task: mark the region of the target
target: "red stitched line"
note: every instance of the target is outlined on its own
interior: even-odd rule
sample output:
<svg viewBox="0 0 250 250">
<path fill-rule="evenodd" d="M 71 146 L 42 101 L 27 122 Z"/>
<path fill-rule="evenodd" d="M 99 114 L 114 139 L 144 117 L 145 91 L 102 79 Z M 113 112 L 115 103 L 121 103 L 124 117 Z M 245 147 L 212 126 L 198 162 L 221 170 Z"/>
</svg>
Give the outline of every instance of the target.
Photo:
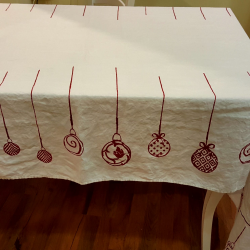
<svg viewBox="0 0 250 250">
<path fill-rule="evenodd" d="M 40 72 L 40 71 L 39 69 L 35 80 L 35 81 L 31 90 L 31 100 L 34 113 L 36 122 L 36 124 L 38 131 L 39 136 L 41 145 L 41 148 L 43 148 L 42 139 L 40 133 L 39 127 L 38 125 L 36 113 L 33 101 L 33 97 L 32 96 L 34 87 L 36 83 L 38 76 Z"/>
<path fill-rule="evenodd" d="M 206 139 L 206 146 L 207 144 L 209 133 L 210 128 L 211 124 L 212 116 L 213 114 L 216 101 L 216 96 L 207 78 L 205 74 L 206 73 L 203 73 L 205 78 L 207 82 L 215 97 L 215 100 L 214 101 L 212 110 L 209 123 L 207 134 Z"/>
<path fill-rule="evenodd" d="M 83 13 L 83 17 L 85 14 L 86 6 L 85 4 L 84 12 Z"/>
<path fill-rule="evenodd" d="M 3 83 L 8 73 L 8 71 L 7 71 L 0 85 L 0 87 Z"/>
<path fill-rule="evenodd" d="M 0 103 L 0 107 L 3 120 L 4 125 L 8 139 L 10 139 L 7 128 L 4 117 L 2 110 L 1 104 Z M 7 71 L 0 85 L 0 87 L 3 83 L 8 73 L 8 71 Z"/>
<path fill-rule="evenodd" d="M 165 99 L 165 95 L 161 81 L 161 79 L 159 75 L 159 80 L 163 94 L 162 108 L 161 113 L 160 119 L 159 130 L 159 136 L 161 133 L 161 126 L 162 118 L 164 103 Z"/>
<path fill-rule="evenodd" d="M 229 12 L 227 8 L 226 9 L 226 10 L 228 13 L 230 17 L 231 15 Z"/>
<path fill-rule="evenodd" d="M 145 5 L 145 15 L 147 15 L 147 10 Z"/>
<path fill-rule="evenodd" d="M 2 110 L 1 103 L 0 106 L 2 116 L 5 129 L 8 139 L 10 139 L 9 135 L 5 121 L 4 116 Z"/>
<path fill-rule="evenodd" d="M 174 9 L 174 7 L 172 7 L 173 13 L 176 20 L 177 20 L 176 15 Z"/>
<path fill-rule="evenodd" d="M 241 194 L 240 204 L 238 209 L 238 213 L 240 210 L 242 205 L 243 197 L 244 187 Z"/>
<path fill-rule="evenodd" d="M 202 8 L 200 6 L 200 10 L 205 20 L 206 20 L 205 16 L 202 11 Z"/>
<path fill-rule="evenodd" d="M 71 127 L 73 130 L 73 121 L 71 107 L 70 96 L 72 83 L 73 79 L 74 67 L 72 68 L 72 72 L 71 79 L 69 89 L 69 94 L 68 98 L 69 104 L 70 117 Z"/>
<path fill-rule="evenodd" d="M 35 5 L 34 3 L 30 11 L 31 12 L 32 11 Z"/>
<path fill-rule="evenodd" d="M 244 228 L 240 234 L 237 238 L 235 242 L 233 243 L 236 243 L 243 233 L 246 228 L 245 226 Z"/>
<path fill-rule="evenodd" d="M 7 11 L 11 5 L 11 2 L 8 7 L 7 7 L 5 11 Z"/>
<path fill-rule="evenodd" d="M 117 16 L 117 21 L 119 18 L 119 7 L 118 5 Z"/>
<path fill-rule="evenodd" d="M 250 74 L 247 70 L 247 72 L 250 77 Z"/>
<path fill-rule="evenodd" d="M 56 5 L 52 14 L 50 18 L 52 18 L 55 11 L 57 7 L 57 5 Z"/>
<path fill-rule="evenodd" d="M 1 103 L 0 106 L 2 116 L 5 129 L 8 139 L 10 139 L 9 135 L 5 121 L 4 116 L 2 110 Z"/>
<path fill-rule="evenodd" d="M 241 209 L 240 212 L 244 220 L 249 227 L 250 225 L 247 221 L 242 213 Z"/>
<path fill-rule="evenodd" d="M 116 114 L 116 133 L 118 133 L 118 81 L 117 68 L 115 68 L 116 76 L 116 83 L 117 97 Z"/>
</svg>

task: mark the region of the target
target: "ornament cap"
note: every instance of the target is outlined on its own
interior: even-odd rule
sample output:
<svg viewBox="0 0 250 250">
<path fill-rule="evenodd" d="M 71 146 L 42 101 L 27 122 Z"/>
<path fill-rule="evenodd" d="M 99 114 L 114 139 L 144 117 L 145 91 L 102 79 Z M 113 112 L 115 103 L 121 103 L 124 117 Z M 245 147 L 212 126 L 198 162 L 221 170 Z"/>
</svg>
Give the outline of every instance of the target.
<svg viewBox="0 0 250 250">
<path fill-rule="evenodd" d="M 9 143 L 13 142 L 12 141 L 12 139 L 8 138 L 7 141 Z"/>
<path fill-rule="evenodd" d="M 72 127 L 70 130 L 70 134 L 72 135 L 76 135 L 76 133 L 74 129 Z"/>
<path fill-rule="evenodd" d="M 113 141 L 122 141 L 121 135 L 119 133 L 115 133 L 112 138 Z"/>
<path fill-rule="evenodd" d="M 207 144 L 203 142 L 200 142 L 199 145 L 201 148 L 206 148 L 211 149 L 215 148 L 215 145 L 213 144 Z"/>
<path fill-rule="evenodd" d="M 155 133 L 153 133 L 152 136 L 157 139 L 161 139 L 161 138 L 165 137 L 165 133 L 159 133 L 161 134 Z"/>
</svg>

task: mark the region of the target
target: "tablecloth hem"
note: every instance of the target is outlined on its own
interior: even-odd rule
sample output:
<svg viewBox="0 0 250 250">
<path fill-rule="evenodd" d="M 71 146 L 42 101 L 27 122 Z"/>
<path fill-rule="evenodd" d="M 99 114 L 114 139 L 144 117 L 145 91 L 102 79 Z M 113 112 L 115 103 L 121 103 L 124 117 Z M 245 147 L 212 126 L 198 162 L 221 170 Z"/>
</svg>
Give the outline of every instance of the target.
<svg viewBox="0 0 250 250">
<path fill-rule="evenodd" d="M 52 177 L 35 175 L 30 175 L 28 176 L 12 176 L 11 178 L 5 177 L 0 177 L 0 179 L 6 180 L 23 179 L 36 178 L 40 178 L 61 179 L 71 181 L 81 185 L 85 185 L 89 184 L 94 183 L 105 181 L 129 181 L 148 182 L 160 182 L 177 184 L 191 186 L 198 188 L 202 188 L 203 189 L 221 193 L 233 193 L 243 188 L 245 186 L 240 186 L 235 189 L 227 191 L 228 192 L 222 192 L 217 189 L 213 189 L 209 188 L 209 189 L 206 188 L 201 186 L 188 184 L 183 182 L 176 182 L 169 180 L 168 181 L 160 179 L 147 180 L 137 179 L 118 179 L 120 178 L 114 179 L 108 179 L 110 178 L 104 179 L 95 179 L 91 181 L 81 182 L 76 181 L 68 178 L 64 178 L 55 176 Z"/>
</svg>

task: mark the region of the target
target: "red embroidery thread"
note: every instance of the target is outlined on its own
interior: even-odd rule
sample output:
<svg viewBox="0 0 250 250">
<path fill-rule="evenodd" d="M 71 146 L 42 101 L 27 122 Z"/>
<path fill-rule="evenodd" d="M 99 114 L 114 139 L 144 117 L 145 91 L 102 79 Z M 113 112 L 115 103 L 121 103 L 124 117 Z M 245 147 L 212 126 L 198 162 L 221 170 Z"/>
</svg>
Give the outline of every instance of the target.
<svg viewBox="0 0 250 250">
<path fill-rule="evenodd" d="M 119 20 L 119 7 L 118 5 L 117 16 L 117 20 Z"/>
<path fill-rule="evenodd" d="M 147 10 L 145 5 L 145 15 L 147 15 Z"/>
<path fill-rule="evenodd" d="M 175 18 L 177 21 L 176 15 L 174 9 L 174 7 L 172 7 L 172 10 Z"/>
<path fill-rule="evenodd" d="M 164 140 L 165 134 L 166 133 L 161 133 L 161 127 L 163 110 L 165 99 L 165 95 L 161 81 L 161 79 L 159 75 L 159 80 L 161 88 L 163 95 L 162 107 L 161 112 L 159 128 L 158 135 L 157 133 L 153 133 L 152 136 L 155 137 L 148 145 L 148 151 L 152 156 L 157 157 L 163 157 L 167 155 L 170 151 L 171 147 L 169 142 L 165 139 Z"/>
<path fill-rule="evenodd" d="M 8 73 L 8 71 L 7 71 L 0 85 L 0 87 L 3 83 Z"/>
<path fill-rule="evenodd" d="M 250 226 L 250 222 L 249 224 L 248 222 L 242 213 L 241 208 L 240 210 L 241 216 L 242 216 L 245 222 L 248 226 Z"/>
<path fill-rule="evenodd" d="M 57 7 L 57 5 L 56 5 L 53 11 L 53 13 L 52 13 L 50 18 L 52 18 L 55 11 Z"/>
<path fill-rule="evenodd" d="M 10 138 L 7 127 L 5 121 L 5 119 L 3 113 L 1 103 L 0 105 L 1 115 L 2 115 L 4 127 L 5 127 L 6 134 L 8 139 L 7 138 L 7 143 L 5 144 L 3 148 L 5 153 L 11 156 L 13 156 L 19 154 L 20 150 L 20 148 L 17 144 L 13 143 L 11 139 Z M 7 71 L 0 85 L 0 87 L 3 83 L 8 73 Z"/>
<path fill-rule="evenodd" d="M 104 145 L 104 146 L 101 153 L 102 153 L 102 158 L 110 165 L 114 166 L 118 166 L 125 165 L 131 158 L 131 151 L 129 147 L 124 143 L 123 143 L 120 135 L 118 132 L 118 83 L 117 68 L 115 68 L 116 76 L 116 89 L 117 93 L 116 108 L 116 132 L 113 136 L 111 141 Z"/>
<path fill-rule="evenodd" d="M 211 123 L 215 105 L 216 101 L 216 96 L 205 74 L 206 73 L 203 73 L 206 80 L 209 86 L 215 97 L 212 110 L 210 117 L 208 129 L 206 137 L 206 142 L 200 142 L 200 147 L 202 147 L 195 151 L 191 157 L 191 161 L 194 167 L 195 167 L 199 170 L 205 173 L 210 173 L 214 171 L 217 168 L 218 164 L 218 159 L 216 155 L 210 150 L 216 147 L 215 146 L 214 144 L 208 144 L 208 140 Z"/>
<path fill-rule="evenodd" d="M 241 194 L 240 204 L 238 209 L 238 213 L 240 211 L 242 204 L 243 198 L 244 194 L 243 196 L 244 191 L 244 187 Z"/>
<path fill-rule="evenodd" d="M 234 242 L 230 242 L 230 241 L 227 242 L 225 250 L 233 250 L 235 246 L 235 245 L 238 240 L 242 235 L 244 231 L 246 228 L 246 226 L 245 226 L 242 231 Z M 242 217 L 247 225 L 250 226 L 250 225 L 247 221 L 242 213 L 242 212 L 243 211 L 239 210 Z M 242 194 L 243 196 L 243 193 Z"/>
<path fill-rule="evenodd" d="M 230 17 L 231 15 L 226 7 L 226 10 L 229 15 Z"/>
<path fill-rule="evenodd" d="M 201 7 L 200 6 L 200 10 L 205 20 L 206 20 L 206 19 L 205 15 L 204 15 Z"/>
<path fill-rule="evenodd" d="M 8 140 L 7 138 L 7 142 L 6 145 L 5 143 L 3 148 L 5 153 L 11 156 L 18 155 L 20 151 L 20 147 L 17 144 L 13 143 L 9 135 L 5 121 L 2 109 L 2 106 L 0 105 L 1 114 L 2 116 L 5 129 L 6 133 Z"/>
<path fill-rule="evenodd" d="M 39 127 L 38 125 L 36 113 L 33 100 L 33 90 L 37 80 L 38 76 L 40 72 L 40 70 L 38 70 L 38 73 L 37 73 L 35 81 L 31 90 L 31 101 L 33 109 L 36 122 L 37 130 L 38 128 L 38 133 L 40 141 L 41 146 L 41 150 L 39 150 L 37 154 L 37 158 L 41 161 L 45 163 L 48 163 L 52 161 L 52 155 L 47 151 L 46 150 L 43 146 L 42 139 L 40 133 Z"/>
<path fill-rule="evenodd" d="M 250 158 L 248 161 L 247 158 L 249 155 L 250 157 L 250 143 L 248 144 L 244 147 L 242 148 L 239 154 L 239 159 L 242 164 L 250 163 Z"/>
<path fill-rule="evenodd" d="M 250 163 L 250 157 L 248 160 L 248 158 L 250 155 L 250 143 L 249 143 L 244 147 L 242 148 L 239 154 L 239 159 L 242 164 Z M 247 73 L 250 77 L 250 74 L 247 70 Z"/>
<path fill-rule="evenodd" d="M 5 11 L 7 11 L 11 5 L 11 2 L 8 7 L 7 7 Z"/>
<path fill-rule="evenodd" d="M 63 142 L 66 149 L 71 153 L 77 156 L 83 155 L 82 154 L 84 149 L 83 144 L 83 143 L 77 136 L 75 131 L 73 127 L 73 122 L 71 106 L 70 97 L 72 82 L 73 81 L 74 67 L 72 69 L 72 73 L 70 82 L 68 98 L 70 115 L 70 119 L 71 125 L 70 134 L 65 136 Z"/>
<path fill-rule="evenodd" d="M 32 11 L 35 5 L 34 3 L 30 11 L 31 12 Z"/>
<path fill-rule="evenodd" d="M 232 242 L 228 241 L 226 245 L 225 250 L 233 250 L 234 248 L 236 243 L 243 233 L 246 228 L 245 226 L 244 228 L 240 234 L 234 242 Z"/>
<path fill-rule="evenodd" d="M 83 12 L 83 17 L 85 14 L 86 8 L 86 4 Z"/>
</svg>

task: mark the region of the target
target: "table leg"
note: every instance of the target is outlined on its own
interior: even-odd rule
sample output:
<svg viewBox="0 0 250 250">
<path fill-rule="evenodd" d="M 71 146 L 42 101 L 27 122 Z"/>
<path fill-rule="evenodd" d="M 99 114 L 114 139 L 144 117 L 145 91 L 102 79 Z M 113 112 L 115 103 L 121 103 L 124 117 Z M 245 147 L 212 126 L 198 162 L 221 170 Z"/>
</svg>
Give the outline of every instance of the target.
<svg viewBox="0 0 250 250">
<path fill-rule="evenodd" d="M 223 197 L 224 193 L 219 193 L 207 190 L 207 191 L 203 207 L 202 222 L 202 233 L 201 238 L 202 236 L 201 242 L 202 246 L 202 250 L 210 250 L 211 242 L 212 225 L 214 213 L 217 206 L 222 197 Z"/>
<path fill-rule="evenodd" d="M 241 189 L 233 193 L 228 193 L 229 196 L 234 203 L 235 205 L 237 210 L 238 210 L 241 204 L 241 198 L 243 197 L 241 197 L 243 190 L 244 189 Z"/>
</svg>

